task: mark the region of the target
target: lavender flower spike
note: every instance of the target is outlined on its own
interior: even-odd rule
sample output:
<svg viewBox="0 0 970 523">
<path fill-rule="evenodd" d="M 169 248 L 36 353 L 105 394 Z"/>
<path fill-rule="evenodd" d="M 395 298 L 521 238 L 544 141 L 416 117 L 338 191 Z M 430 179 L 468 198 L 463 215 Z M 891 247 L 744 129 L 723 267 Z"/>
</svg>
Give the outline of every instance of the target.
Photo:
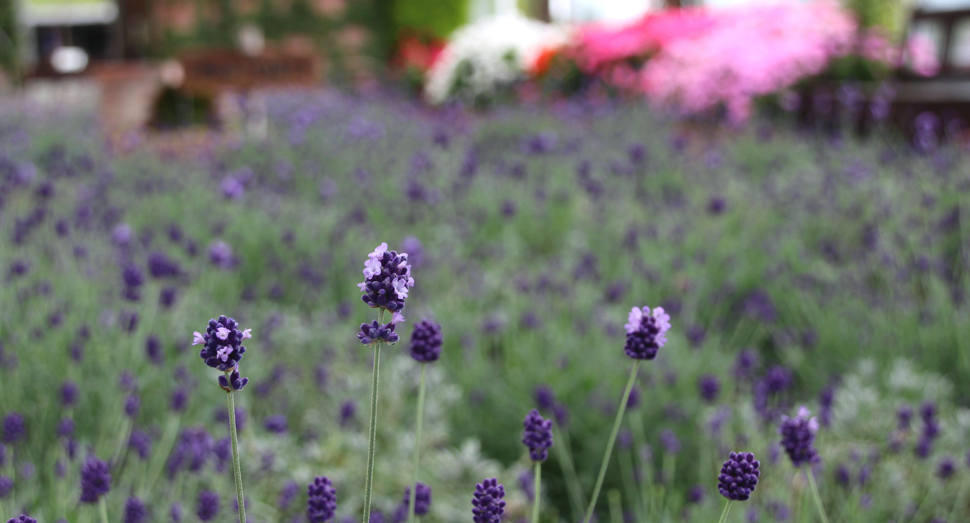
<svg viewBox="0 0 970 523">
<path fill-rule="evenodd" d="M 412 358 L 418 362 L 427 363 L 434 362 L 439 359 L 443 342 L 443 338 L 441 332 L 441 326 L 434 322 L 426 319 L 423 319 L 414 325 L 411 338 L 409 351 Z"/>
<path fill-rule="evenodd" d="M 817 419 L 813 417 L 806 407 L 801 406 L 795 419 L 782 416 L 782 423 L 778 430 L 782 437 L 781 443 L 795 467 L 814 462 L 818 460 L 817 452 L 812 445 L 819 426 Z"/>
<path fill-rule="evenodd" d="M 737 453 L 731 452 L 728 460 L 724 462 L 718 480 L 718 491 L 726 498 L 730 500 L 744 501 L 749 499 L 750 495 L 755 489 L 760 477 L 760 462 L 754 458 L 754 454 L 742 452 Z"/>
<path fill-rule="evenodd" d="M 485 480 L 476 486 L 476 490 L 472 501 L 473 509 L 473 519 L 474 523 L 500 523 L 506 503 L 503 499 L 505 495 L 504 487 L 498 483 L 496 478 L 490 478 Z"/>
<path fill-rule="evenodd" d="M 12 518 L 6 522 L 8 523 L 38 523 L 37 520 L 23 514 L 15 518 Z"/>
<path fill-rule="evenodd" d="M 83 466 L 81 472 L 81 492 L 80 501 L 83 503 L 96 503 L 99 499 L 110 491 L 112 478 L 107 464 L 95 457 L 90 457 Z"/>
<path fill-rule="evenodd" d="M 210 319 L 205 334 L 194 332 L 193 345 L 203 345 L 200 355 L 207 365 L 222 371 L 227 371 L 237 366 L 246 350 L 241 344 L 242 340 L 252 338 L 251 329 L 240 331 L 236 322 L 233 318 L 228 318 L 224 315 L 216 319 Z"/>
<path fill-rule="evenodd" d="M 634 307 L 629 314 L 628 322 L 625 326 L 627 334 L 624 350 L 628 356 L 634 359 L 644 359 L 651 360 L 655 358 L 658 352 L 666 343 L 666 332 L 671 328 L 670 317 L 662 307 L 657 307 L 652 310 L 648 307 Z"/>
<path fill-rule="evenodd" d="M 337 505 L 336 489 L 334 488 L 330 479 L 326 477 L 318 476 L 314 480 L 308 487 L 308 494 L 307 517 L 311 523 L 324 523 L 333 518 Z"/>
<path fill-rule="evenodd" d="M 360 331 L 357 335 L 362 344 L 370 346 L 376 343 L 380 343 L 393 344 L 400 340 L 399 336 L 395 331 L 396 324 L 405 320 L 399 312 L 395 312 L 390 323 L 382 325 L 375 319 L 369 324 L 365 323 L 361 324 Z"/>
<path fill-rule="evenodd" d="M 534 409 L 528 413 L 523 423 L 525 431 L 522 441 L 529 449 L 530 453 L 530 458 L 535 462 L 544 462 L 548 457 L 548 450 L 553 445 L 552 420 L 543 419 L 538 410 Z"/>
<path fill-rule="evenodd" d="M 408 253 L 398 253 L 394 251 L 387 251 L 387 243 L 381 243 L 373 252 L 369 254 L 363 272 L 366 281 L 358 284 L 359 290 L 363 292 L 362 301 L 372 308 L 382 308 L 394 312 L 402 310 L 408 297 L 409 288 L 414 287 L 414 279 L 410 276 L 411 266 L 408 262 Z"/>
</svg>

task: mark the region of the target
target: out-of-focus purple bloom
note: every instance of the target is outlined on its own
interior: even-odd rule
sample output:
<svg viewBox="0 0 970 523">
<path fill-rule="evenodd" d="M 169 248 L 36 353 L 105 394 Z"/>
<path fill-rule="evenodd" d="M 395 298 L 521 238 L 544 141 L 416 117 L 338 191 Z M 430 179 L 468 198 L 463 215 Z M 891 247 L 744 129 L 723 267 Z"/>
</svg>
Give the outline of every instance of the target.
<svg viewBox="0 0 970 523">
<path fill-rule="evenodd" d="M 163 363 L 163 357 L 161 349 L 161 342 L 157 335 L 151 333 L 146 340 L 146 354 L 149 360 L 154 364 L 159 365 Z"/>
<path fill-rule="evenodd" d="M 904 431 L 909 429 L 913 413 L 912 408 L 907 405 L 902 405 L 897 409 L 898 429 Z"/>
<path fill-rule="evenodd" d="M 504 487 L 498 483 L 496 478 L 490 478 L 477 485 L 472 502 L 473 508 L 473 519 L 474 523 L 500 523 L 504 513 L 504 509 L 506 504 L 504 500 L 505 492 Z"/>
<path fill-rule="evenodd" d="M 617 444 L 621 450 L 627 450 L 631 448 L 633 444 L 633 437 L 632 432 L 628 429 L 624 429 L 619 432 L 617 439 Z"/>
<path fill-rule="evenodd" d="M 201 521 L 206 522 L 215 519 L 218 514 L 220 506 L 220 497 L 218 493 L 206 490 L 204 490 L 199 493 L 197 501 L 196 514 Z"/>
<path fill-rule="evenodd" d="M 188 392 L 186 389 L 179 387 L 172 392 L 170 403 L 171 410 L 175 412 L 183 412 L 185 408 L 188 398 Z"/>
<path fill-rule="evenodd" d="M 524 432 L 522 443 L 530 450 L 530 458 L 536 462 L 544 462 L 548 457 L 548 450 L 553 445 L 552 424 L 552 420 L 547 420 L 542 417 L 537 409 L 533 409 L 527 415 L 524 421 Z"/>
<path fill-rule="evenodd" d="M 126 502 L 124 510 L 123 523 L 144 523 L 148 516 L 146 507 L 143 501 L 136 497 L 132 496 Z"/>
<path fill-rule="evenodd" d="M 354 401 L 350 399 L 348 399 L 341 404 L 340 410 L 339 423 L 341 427 L 345 427 L 354 420 L 356 412 L 356 405 Z"/>
<path fill-rule="evenodd" d="M 722 196 L 712 196 L 708 202 L 707 207 L 707 212 L 712 215 L 719 215 L 723 213 L 727 208 L 727 204 L 726 199 Z"/>
<path fill-rule="evenodd" d="M 557 403 L 553 405 L 552 409 L 556 424 L 562 427 L 568 426 L 570 417 L 570 413 L 568 407 L 560 403 Z"/>
<path fill-rule="evenodd" d="M 112 231 L 112 241 L 115 245 L 122 246 L 127 246 L 131 242 L 133 234 L 131 227 L 124 223 L 122 223 L 115 226 Z"/>
<path fill-rule="evenodd" d="M 956 464 L 952 457 L 946 456 L 940 460 L 937 467 L 936 474 L 941 480 L 946 480 L 953 476 L 956 471 Z"/>
<path fill-rule="evenodd" d="M 518 478 L 518 484 L 526 496 L 529 502 L 533 501 L 535 496 L 534 483 L 534 475 L 532 471 L 527 469 L 521 472 Z"/>
<path fill-rule="evenodd" d="M 811 415 L 807 408 L 803 406 L 799 408 L 797 416 L 792 418 L 783 415 L 781 425 L 778 430 L 781 437 L 781 443 L 795 467 L 799 467 L 804 464 L 810 464 L 818 461 L 817 452 L 813 446 L 814 439 L 819 427 L 817 419 Z"/>
<path fill-rule="evenodd" d="M 228 270 L 234 268 L 236 264 L 232 247 L 227 243 L 220 239 L 215 239 L 209 245 L 207 251 L 209 261 L 219 269 Z"/>
<path fill-rule="evenodd" d="M 138 413 L 140 409 L 140 398 L 137 394 L 132 394 L 127 397 L 124 408 L 125 414 L 129 417 L 135 417 Z"/>
<path fill-rule="evenodd" d="M 426 319 L 423 319 L 414 325 L 410 342 L 409 351 L 412 358 L 419 362 L 426 363 L 434 362 L 438 360 L 440 356 L 443 339 L 441 331 L 441 326 L 434 322 Z"/>
<path fill-rule="evenodd" d="M 721 387 L 720 380 L 715 376 L 710 374 L 701 376 L 698 382 L 698 387 L 701 397 L 707 402 L 712 403 L 716 401 L 719 395 Z"/>
<path fill-rule="evenodd" d="M 144 274 L 140 268 L 136 265 L 129 263 L 122 268 L 122 280 L 124 284 L 124 288 L 122 294 L 123 298 L 129 301 L 138 301 L 140 298 L 140 288 L 144 283 Z"/>
<path fill-rule="evenodd" d="M 12 478 L 6 476 L 0 475 L 0 499 L 4 499 L 8 496 L 12 489 L 14 484 Z"/>
<path fill-rule="evenodd" d="M 660 438 L 667 454 L 675 455 L 681 451 L 681 442 L 673 431 L 669 429 L 665 429 L 660 433 Z"/>
<path fill-rule="evenodd" d="M 214 443 L 211 436 L 203 427 L 190 427 L 183 430 L 176 445 L 170 454 L 166 467 L 169 478 L 173 478 L 178 471 L 184 468 L 192 472 L 200 472 L 212 455 Z"/>
<path fill-rule="evenodd" d="M 288 481 L 281 490 L 279 496 L 277 506 L 281 512 L 287 512 L 292 502 L 296 497 L 299 494 L 300 488 L 298 483 L 294 481 Z"/>
<path fill-rule="evenodd" d="M 666 333 L 670 328 L 670 317 L 664 311 L 663 307 L 657 307 L 652 311 L 647 307 L 634 307 L 629 314 L 628 322 L 625 326 L 627 335 L 624 350 L 629 357 L 636 359 L 644 359 L 651 360 L 656 357 L 658 351 L 666 342 Z"/>
<path fill-rule="evenodd" d="M 110 491 L 112 478 L 107 464 L 94 456 L 90 456 L 84 464 L 80 472 L 81 488 L 80 502 L 92 504 L 98 502 L 99 499 Z"/>
<path fill-rule="evenodd" d="M 692 348 L 700 348 L 706 338 L 706 331 L 702 326 L 695 324 L 691 324 L 687 329 L 685 333 L 689 344 Z"/>
<path fill-rule="evenodd" d="M 832 412 L 835 395 L 835 385 L 829 385 L 822 390 L 819 396 L 820 411 L 819 412 L 819 420 L 822 426 L 827 427 L 831 425 Z"/>
<path fill-rule="evenodd" d="M 848 467 L 844 463 L 840 463 L 836 468 L 835 475 L 836 482 L 840 485 L 844 486 L 848 486 L 851 481 L 851 473 Z"/>
<path fill-rule="evenodd" d="M 245 187 L 241 181 L 235 176 L 230 175 L 222 179 L 219 186 L 219 190 L 225 198 L 232 200 L 239 200 L 245 195 Z"/>
<path fill-rule="evenodd" d="M 759 362 L 757 353 L 750 349 L 743 349 L 738 355 L 733 368 L 733 373 L 736 378 L 741 381 L 747 381 L 753 378 Z"/>
<path fill-rule="evenodd" d="M 533 391 L 533 398 L 539 410 L 547 411 L 552 408 L 555 403 L 555 396 L 551 387 L 545 384 L 540 384 L 535 387 Z"/>
<path fill-rule="evenodd" d="M 279 434 L 286 433 L 288 430 L 288 424 L 286 416 L 282 414 L 275 414 L 268 417 L 264 420 L 264 427 L 269 432 Z"/>
<path fill-rule="evenodd" d="M 423 483 L 416 483 L 415 504 L 414 512 L 416 516 L 423 516 L 429 513 L 432 500 L 432 491 L 431 487 Z M 406 509 L 410 507 L 410 487 L 406 487 L 402 502 Z"/>
<path fill-rule="evenodd" d="M 165 287 L 160 290 L 159 299 L 159 303 L 162 307 L 166 309 L 171 308 L 174 304 L 176 300 L 178 292 L 176 288 L 172 287 Z"/>
<path fill-rule="evenodd" d="M 308 487 L 308 496 L 307 517 L 311 523 L 323 523 L 333 518 L 337 505 L 337 497 L 336 490 L 329 478 L 318 476 L 314 480 Z"/>
<path fill-rule="evenodd" d="M 74 419 L 67 417 L 61 419 L 59 423 L 57 432 L 59 437 L 73 437 L 75 430 L 75 424 Z"/>
<path fill-rule="evenodd" d="M 739 453 L 731 452 L 728 460 L 724 462 L 719 477 L 718 491 L 726 498 L 730 500 L 743 501 L 747 500 L 754 491 L 759 480 L 760 474 L 760 463 L 752 453 L 741 452 Z"/>
<path fill-rule="evenodd" d="M 631 388 L 630 393 L 628 397 L 626 408 L 629 409 L 634 409 L 638 407 L 640 403 L 641 395 L 640 391 L 638 387 L 635 386 Z"/>
<path fill-rule="evenodd" d="M 704 500 L 705 496 L 705 487 L 702 485 L 693 485 L 688 492 L 687 500 L 688 504 L 700 504 Z"/>
<path fill-rule="evenodd" d="M 177 277 L 181 271 L 179 264 L 163 252 L 159 251 L 153 251 L 148 255 L 147 262 L 149 274 L 154 278 L 159 279 L 164 278 Z"/>
<path fill-rule="evenodd" d="M 24 417 L 19 413 L 13 412 L 4 417 L 3 423 L 3 443 L 8 444 L 13 444 L 18 442 L 26 436 L 26 423 Z"/>
<path fill-rule="evenodd" d="M 69 380 L 62 383 L 60 390 L 61 403 L 63 407 L 68 408 L 72 407 L 76 404 L 78 393 L 78 385 L 74 382 Z"/>
<path fill-rule="evenodd" d="M 181 523 L 183 516 L 183 509 L 181 503 L 176 502 L 171 505 L 169 513 L 172 523 Z"/>
<path fill-rule="evenodd" d="M 149 434 L 139 429 L 133 429 L 129 438 L 129 448 L 137 453 L 141 460 L 147 460 L 151 454 L 152 446 L 152 440 Z"/>
</svg>

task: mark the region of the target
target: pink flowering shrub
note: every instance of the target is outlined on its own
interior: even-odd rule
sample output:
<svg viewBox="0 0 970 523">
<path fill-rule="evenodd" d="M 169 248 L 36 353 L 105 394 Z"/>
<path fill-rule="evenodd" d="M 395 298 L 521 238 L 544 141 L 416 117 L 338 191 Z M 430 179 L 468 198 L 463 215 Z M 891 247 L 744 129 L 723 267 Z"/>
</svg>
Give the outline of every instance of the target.
<svg viewBox="0 0 970 523">
<path fill-rule="evenodd" d="M 748 119 L 754 98 L 777 92 L 794 84 L 803 78 L 820 74 L 834 58 L 847 55 L 852 51 L 856 41 L 857 27 L 853 18 L 833 1 L 821 0 L 806 4 L 793 2 L 728 9 L 717 12 L 717 23 L 702 34 L 672 41 L 647 62 L 641 73 L 641 89 L 654 101 L 677 106 L 686 113 L 700 113 L 723 107 L 732 121 L 739 122 Z"/>
</svg>

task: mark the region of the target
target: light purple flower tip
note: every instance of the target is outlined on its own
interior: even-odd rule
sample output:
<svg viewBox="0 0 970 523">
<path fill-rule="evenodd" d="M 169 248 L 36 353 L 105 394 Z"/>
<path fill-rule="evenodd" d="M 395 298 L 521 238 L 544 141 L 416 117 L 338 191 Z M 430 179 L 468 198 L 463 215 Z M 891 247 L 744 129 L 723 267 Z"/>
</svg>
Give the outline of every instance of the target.
<svg viewBox="0 0 970 523">
<path fill-rule="evenodd" d="M 383 257 L 384 252 L 386 252 L 388 247 L 387 242 L 382 242 L 373 252 L 368 255 L 370 259 L 379 259 Z"/>
<path fill-rule="evenodd" d="M 232 347 L 225 347 L 218 350 L 217 355 L 220 360 L 227 363 L 228 358 L 231 353 L 233 349 Z"/>
<path fill-rule="evenodd" d="M 393 281 L 393 286 L 396 296 L 401 299 L 406 299 L 408 296 L 408 283 L 413 282 L 413 278 L 406 282 L 402 279 L 397 279 Z"/>
<path fill-rule="evenodd" d="M 193 340 L 192 345 L 197 345 L 206 343 L 201 333 L 197 331 L 193 333 Z"/>
<path fill-rule="evenodd" d="M 393 314 L 391 321 L 392 324 L 395 324 L 400 323 L 405 321 L 405 319 L 401 312 L 397 311 Z"/>
<path fill-rule="evenodd" d="M 248 339 L 252 338 L 252 334 L 251 333 L 252 329 L 245 329 L 242 334 L 242 339 Z"/>
<path fill-rule="evenodd" d="M 365 278 L 369 278 L 380 273 L 382 269 L 381 262 L 379 258 L 370 257 L 365 263 L 365 267 L 363 271 Z"/>
<path fill-rule="evenodd" d="M 219 327 L 216 331 L 216 335 L 219 339 L 223 340 L 227 339 L 230 332 L 230 330 L 224 327 Z"/>
</svg>

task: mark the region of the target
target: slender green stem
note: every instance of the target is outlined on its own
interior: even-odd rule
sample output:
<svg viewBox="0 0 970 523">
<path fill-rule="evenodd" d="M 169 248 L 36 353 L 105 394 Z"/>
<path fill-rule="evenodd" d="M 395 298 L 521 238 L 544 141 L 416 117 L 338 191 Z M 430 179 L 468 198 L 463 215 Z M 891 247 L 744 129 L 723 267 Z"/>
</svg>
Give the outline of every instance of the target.
<svg viewBox="0 0 970 523">
<path fill-rule="evenodd" d="M 627 496 L 629 504 L 634 505 L 640 516 L 638 519 L 642 520 L 646 518 L 646 514 L 642 500 L 636 487 L 636 480 L 634 460 L 632 453 L 632 449 L 621 449 L 618 457 L 624 488 L 624 494 Z"/>
<path fill-rule="evenodd" d="M 553 447 L 557 453 L 557 457 L 563 470 L 567 485 L 570 492 L 569 498 L 574 517 L 579 518 L 582 514 L 582 508 L 586 503 L 579 481 L 571 455 L 571 448 L 568 437 L 568 431 L 560 429 L 554 425 L 554 435 L 556 443 Z"/>
<path fill-rule="evenodd" d="M 408 523 L 413 523 L 415 513 L 419 463 L 419 458 L 422 435 L 423 413 L 425 400 L 426 378 L 426 371 L 427 363 L 422 363 L 419 390 L 415 442 L 413 461 L 413 473 L 410 494 L 408 514 Z"/>
<path fill-rule="evenodd" d="M 726 523 L 729 511 L 732 505 L 733 501 L 729 499 L 726 504 L 719 519 L 719 523 Z"/>
<path fill-rule="evenodd" d="M 143 488 L 141 497 L 145 498 L 149 496 L 153 489 L 162 471 L 166 457 L 170 453 L 175 441 L 180 423 L 180 418 L 176 415 L 171 415 L 162 438 L 152 459 L 150 466 L 146 475 L 146 481 Z"/>
<path fill-rule="evenodd" d="M 534 500 L 531 523 L 538 523 L 539 520 L 540 506 L 541 478 L 541 462 L 535 462 L 534 483 Z"/>
<path fill-rule="evenodd" d="M 628 382 L 621 400 L 601 466 L 589 506 L 583 520 L 583 523 L 589 523 L 593 514 L 604 479 L 617 434 L 619 430 L 629 397 L 630 393 L 635 382 L 640 361 L 638 358 L 633 364 Z"/>
<path fill-rule="evenodd" d="M 232 392 L 227 392 L 231 442 L 235 484 L 238 506 L 238 513 L 239 523 L 246 523 L 245 506 L 245 500 L 243 490 L 240 459 L 238 449 L 237 429 L 235 416 L 234 395 Z M 228 381 L 230 372 L 226 370 L 226 377 Z"/>
<path fill-rule="evenodd" d="M 611 517 L 611 523 L 623 523 L 623 518 L 621 500 L 621 495 L 619 491 L 615 489 L 612 489 L 607 492 L 610 513 Z"/>
<path fill-rule="evenodd" d="M 823 506 L 821 500 L 814 478 L 814 475 L 812 471 L 810 465 L 807 469 L 807 474 L 812 493 L 817 507 L 821 517 L 824 523 L 828 523 L 828 519 Z"/>
<path fill-rule="evenodd" d="M 104 496 L 99 498 L 99 511 L 101 523 L 108 523 L 108 520 L 106 504 Z"/>
<path fill-rule="evenodd" d="M 376 441 L 379 372 L 381 343 L 374 343 L 374 364 L 372 382 L 372 392 L 370 410 L 368 453 L 367 460 L 365 481 L 364 502 L 363 523 L 369 523 L 372 498 L 373 475 Z"/>
</svg>

